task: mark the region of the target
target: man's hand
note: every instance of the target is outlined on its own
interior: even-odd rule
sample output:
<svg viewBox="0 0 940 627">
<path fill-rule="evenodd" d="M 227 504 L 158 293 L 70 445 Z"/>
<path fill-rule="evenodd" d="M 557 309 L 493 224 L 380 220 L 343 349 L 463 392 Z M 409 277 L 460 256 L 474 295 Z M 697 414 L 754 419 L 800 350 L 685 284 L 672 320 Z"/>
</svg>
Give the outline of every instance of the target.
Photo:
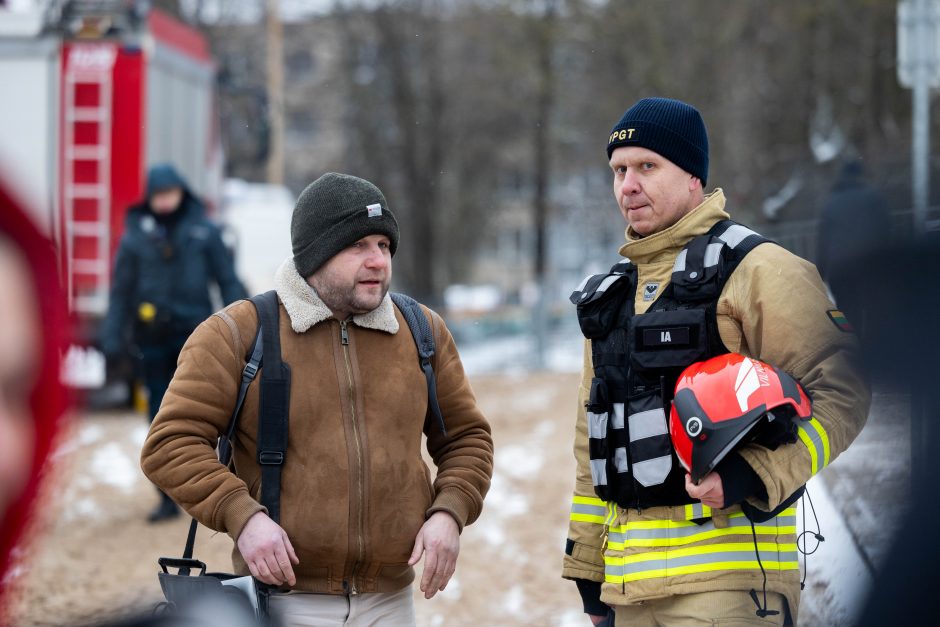
<svg viewBox="0 0 940 627">
<path fill-rule="evenodd" d="M 237 548 L 248 565 L 251 575 L 262 582 L 273 585 L 286 584 L 293 587 L 297 582 L 292 566 L 300 563 L 285 531 L 263 512 L 259 511 L 248 520 L 237 539 Z"/>
<path fill-rule="evenodd" d="M 459 531 L 457 523 L 449 513 L 440 511 L 433 514 L 425 523 L 417 534 L 413 551 L 408 563 L 412 567 L 420 560 L 422 553 L 427 552 L 420 588 L 426 599 L 430 599 L 439 591 L 443 591 L 455 571 L 459 548 Z"/>
<path fill-rule="evenodd" d="M 719 509 L 723 508 L 725 499 L 721 477 L 714 471 L 707 474 L 702 480 L 699 485 L 695 485 L 691 480 L 690 474 L 686 472 L 685 479 L 685 487 L 690 497 L 698 499 L 705 505 L 714 509 Z"/>
</svg>

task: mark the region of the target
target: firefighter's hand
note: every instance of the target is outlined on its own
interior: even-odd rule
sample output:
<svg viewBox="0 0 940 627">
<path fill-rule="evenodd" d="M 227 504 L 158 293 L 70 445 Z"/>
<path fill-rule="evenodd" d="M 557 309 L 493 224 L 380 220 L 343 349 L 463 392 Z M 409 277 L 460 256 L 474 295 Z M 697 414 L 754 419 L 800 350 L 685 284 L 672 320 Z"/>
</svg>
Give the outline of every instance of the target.
<svg viewBox="0 0 940 627">
<path fill-rule="evenodd" d="M 296 579 L 292 566 L 300 563 L 285 531 L 266 514 L 259 511 L 248 520 L 237 539 L 237 547 L 248 566 L 252 576 L 266 584 L 295 586 Z"/>
<path fill-rule="evenodd" d="M 453 517 L 446 512 L 440 511 L 432 514 L 417 534 L 413 551 L 408 563 L 412 567 L 420 560 L 422 553 L 427 552 L 420 587 L 426 599 L 430 599 L 439 591 L 443 591 L 455 571 L 459 548 L 459 528 Z"/>
<path fill-rule="evenodd" d="M 698 499 L 705 505 L 714 509 L 720 509 L 724 507 L 725 500 L 722 481 L 718 473 L 713 471 L 707 474 L 698 485 L 694 485 L 688 472 L 685 476 L 685 487 L 690 497 Z"/>
</svg>

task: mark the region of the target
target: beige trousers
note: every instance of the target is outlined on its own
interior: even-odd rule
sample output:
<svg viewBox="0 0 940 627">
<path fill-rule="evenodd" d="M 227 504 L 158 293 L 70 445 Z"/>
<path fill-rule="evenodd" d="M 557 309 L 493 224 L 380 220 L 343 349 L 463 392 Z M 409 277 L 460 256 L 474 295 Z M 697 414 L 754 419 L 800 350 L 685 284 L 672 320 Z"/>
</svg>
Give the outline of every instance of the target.
<svg viewBox="0 0 940 627">
<path fill-rule="evenodd" d="M 416 623 L 411 585 L 397 592 L 391 593 L 370 593 L 346 596 L 295 592 L 272 595 L 269 600 L 269 611 L 285 627 L 303 626 L 330 627 L 414 627 Z"/>
<path fill-rule="evenodd" d="M 680 595 L 631 605 L 615 607 L 615 627 L 687 627 L 720 626 L 734 627 L 757 626 L 784 626 L 786 604 L 782 594 L 767 592 L 767 609 L 778 610 L 779 614 L 761 618 L 756 615 L 757 608 L 747 591 L 715 591 L 702 593 Z M 758 598 L 763 604 L 763 594 L 758 590 Z"/>
</svg>

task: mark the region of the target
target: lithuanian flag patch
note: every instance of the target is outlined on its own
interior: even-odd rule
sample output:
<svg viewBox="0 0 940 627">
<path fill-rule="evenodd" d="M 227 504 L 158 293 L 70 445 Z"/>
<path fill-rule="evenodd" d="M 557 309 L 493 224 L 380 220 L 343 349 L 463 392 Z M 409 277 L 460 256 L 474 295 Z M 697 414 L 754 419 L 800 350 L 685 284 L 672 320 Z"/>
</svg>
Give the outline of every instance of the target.
<svg viewBox="0 0 940 627">
<path fill-rule="evenodd" d="M 837 328 L 844 332 L 850 333 L 854 333 L 855 330 L 842 311 L 834 309 L 827 311 L 827 314 Z"/>
</svg>

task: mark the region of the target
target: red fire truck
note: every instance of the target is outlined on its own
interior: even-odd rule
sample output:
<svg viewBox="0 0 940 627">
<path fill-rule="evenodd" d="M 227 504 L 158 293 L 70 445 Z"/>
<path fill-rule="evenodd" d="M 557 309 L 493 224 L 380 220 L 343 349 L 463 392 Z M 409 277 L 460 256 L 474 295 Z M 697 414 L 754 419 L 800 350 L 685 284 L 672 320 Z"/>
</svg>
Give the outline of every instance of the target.
<svg viewBox="0 0 940 627">
<path fill-rule="evenodd" d="M 199 32 L 167 14 L 138 1 L 73 1 L 36 3 L 37 9 L 0 9 L 0 82 L 6 86 L 0 105 L 0 170 L 38 211 L 37 221 L 57 241 L 62 275 L 78 336 L 88 338 L 106 310 L 113 259 L 122 230 L 126 209 L 143 195 L 147 168 L 155 163 L 170 162 L 186 177 L 194 191 L 212 204 L 221 192 L 222 160 L 218 131 L 215 96 L 215 66 L 205 38 Z"/>
</svg>

